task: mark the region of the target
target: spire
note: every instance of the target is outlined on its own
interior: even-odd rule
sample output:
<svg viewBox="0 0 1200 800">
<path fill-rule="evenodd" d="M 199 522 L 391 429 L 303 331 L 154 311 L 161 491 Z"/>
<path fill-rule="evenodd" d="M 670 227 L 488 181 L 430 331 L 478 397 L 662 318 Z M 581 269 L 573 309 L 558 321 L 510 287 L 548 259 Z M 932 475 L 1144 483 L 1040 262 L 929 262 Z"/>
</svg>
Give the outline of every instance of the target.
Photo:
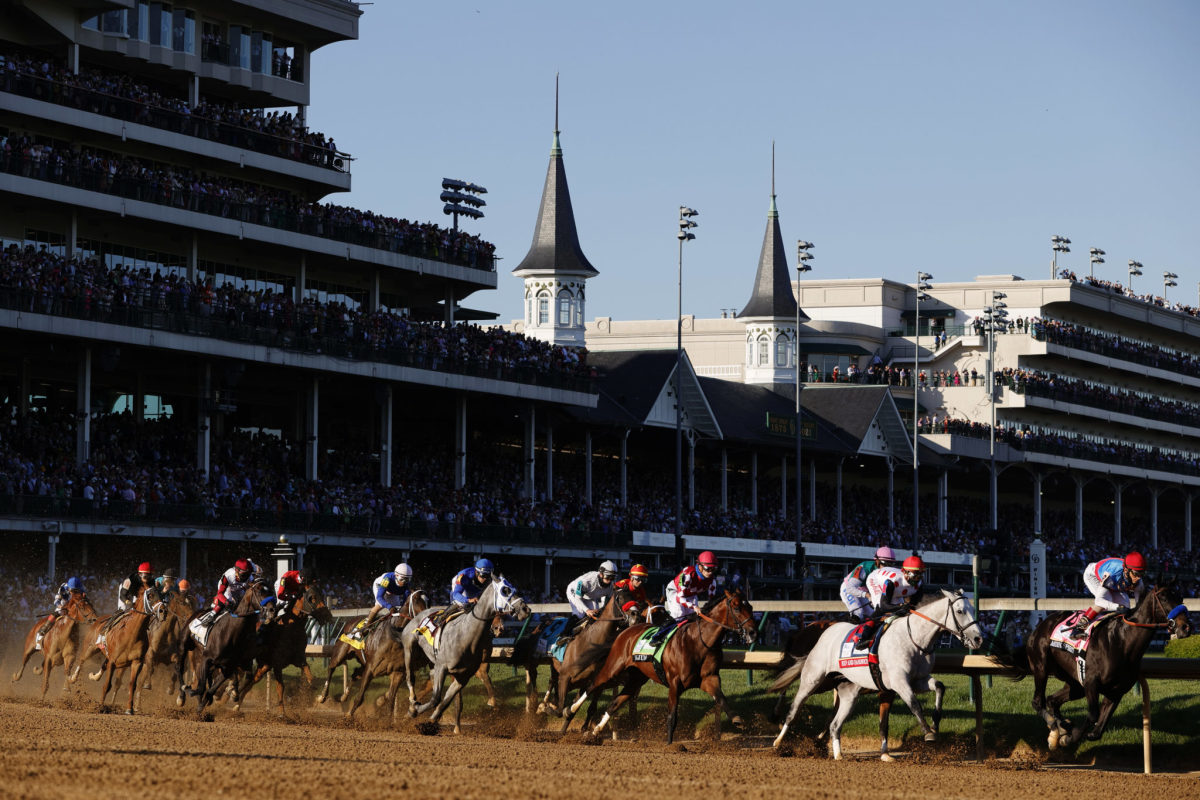
<svg viewBox="0 0 1200 800">
<path fill-rule="evenodd" d="M 556 73 L 555 122 L 553 144 L 531 248 L 525 257 L 512 272 L 518 275 L 534 272 L 543 274 L 554 273 L 591 277 L 599 274 L 583 253 L 579 241 L 563 161 L 558 120 L 558 77 Z"/>
<path fill-rule="evenodd" d="M 778 219 L 775 190 L 775 158 L 773 141 L 772 148 L 771 194 L 766 227 L 755 281 L 751 297 L 737 317 L 795 318 L 797 307 L 797 299 L 792 289 L 791 278 Z M 801 322 L 809 318 L 801 312 Z"/>
</svg>

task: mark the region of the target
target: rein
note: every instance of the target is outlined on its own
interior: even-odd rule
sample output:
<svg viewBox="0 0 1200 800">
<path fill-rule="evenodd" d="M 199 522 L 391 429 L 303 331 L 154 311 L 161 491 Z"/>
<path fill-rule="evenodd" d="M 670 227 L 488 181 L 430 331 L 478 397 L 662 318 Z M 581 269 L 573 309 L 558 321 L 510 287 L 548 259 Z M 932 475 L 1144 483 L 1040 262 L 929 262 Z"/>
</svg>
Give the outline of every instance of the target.
<svg viewBox="0 0 1200 800">
<path fill-rule="evenodd" d="M 1174 620 L 1169 614 L 1167 620 L 1163 622 L 1145 623 L 1135 622 L 1128 619 L 1124 614 L 1119 617 L 1124 623 L 1132 627 L 1157 629 L 1158 628 L 1170 628 Z M 1160 611 L 1164 610 L 1163 602 L 1157 589 L 1150 592 L 1150 596 L 1155 602 L 1156 610 Z"/>
<path fill-rule="evenodd" d="M 969 625 L 956 631 L 943 623 L 937 621 L 915 609 L 910 609 L 909 616 L 917 616 L 929 622 L 938 628 L 956 637 L 961 641 L 963 633 Z M 936 638 L 928 649 L 924 648 L 917 644 L 913 638 L 910 623 L 907 627 L 910 639 L 913 645 L 917 647 L 922 653 L 928 656 L 936 649 Z M 946 611 L 946 616 L 949 617 L 952 610 L 953 603 L 962 598 L 956 597 L 948 601 Z M 971 623 L 977 625 L 977 620 Z"/>
<path fill-rule="evenodd" d="M 740 622 L 737 628 L 726 623 L 708 616 L 698 609 L 696 613 L 701 618 L 716 625 L 725 630 L 742 633 L 744 629 L 745 621 Z M 732 613 L 731 597 L 727 595 L 724 600 L 724 604 L 729 607 Z M 707 647 L 711 649 L 719 639 L 719 634 L 717 639 L 711 644 L 704 643 L 701 636 L 701 641 Z"/>
</svg>

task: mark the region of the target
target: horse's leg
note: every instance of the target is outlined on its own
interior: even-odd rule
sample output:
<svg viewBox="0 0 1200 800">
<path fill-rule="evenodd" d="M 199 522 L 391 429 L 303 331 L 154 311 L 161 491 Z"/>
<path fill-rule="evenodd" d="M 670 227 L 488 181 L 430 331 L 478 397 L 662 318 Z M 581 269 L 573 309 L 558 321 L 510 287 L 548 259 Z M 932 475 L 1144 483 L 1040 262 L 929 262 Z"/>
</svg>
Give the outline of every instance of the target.
<svg viewBox="0 0 1200 800">
<path fill-rule="evenodd" d="M 670 745 L 673 741 L 673 737 L 677 722 L 678 704 L 679 695 L 681 694 L 681 689 L 678 683 L 672 682 L 668 689 L 667 714 L 666 718 L 667 736 L 667 744 Z"/>
<path fill-rule="evenodd" d="M 862 689 L 852 681 L 844 681 L 835 688 L 838 695 L 838 704 L 837 709 L 830 723 L 829 732 L 832 755 L 835 760 L 842 760 L 842 751 L 840 741 L 840 732 L 844 723 L 853 711 L 854 702 Z"/>
<path fill-rule="evenodd" d="M 431 693 L 430 698 L 425 702 L 417 705 L 415 709 L 410 708 L 410 717 L 414 717 L 438 706 L 442 699 L 442 695 L 445 690 L 444 684 L 447 673 L 446 667 L 442 665 L 437 665 L 430 672 Z"/>
<path fill-rule="evenodd" d="M 1105 694 L 1104 699 L 1099 712 L 1099 716 L 1093 724 L 1092 728 L 1087 735 L 1089 740 L 1099 740 L 1102 736 L 1112 714 L 1119 702 L 1122 695 L 1110 694 Z"/>
<path fill-rule="evenodd" d="M 460 691 L 455 697 L 455 717 L 453 727 L 453 731 L 456 735 L 461 734 L 461 717 L 463 706 L 463 698 Z"/>
<path fill-rule="evenodd" d="M 887 762 L 894 760 L 888 751 L 889 719 L 891 707 L 896 694 L 891 690 L 882 690 L 879 695 L 879 726 L 881 741 L 881 760 Z M 939 716 L 941 704 L 939 699 L 938 707 Z"/>
<path fill-rule="evenodd" d="M 525 664 L 525 679 L 526 697 L 525 710 L 526 714 L 532 714 L 536 712 L 537 708 L 537 682 L 538 666 L 532 659 Z M 551 668 L 551 682 L 553 682 L 553 668 Z"/>
<path fill-rule="evenodd" d="M 109 658 L 105 672 L 105 680 L 102 693 L 101 704 L 104 705 L 106 701 L 108 693 L 113 683 L 113 675 L 115 667 L 113 661 Z"/>
<path fill-rule="evenodd" d="M 494 686 L 490 678 L 489 669 L 489 662 L 482 662 L 474 675 L 480 680 L 484 687 L 488 697 L 487 702 L 487 706 L 493 709 L 497 709 L 497 703 Z"/>
<path fill-rule="evenodd" d="M 822 674 L 814 678 L 810 676 L 806 680 L 802 672 L 800 684 L 784 721 L 781 726 L 780 732 L 773 741 L 773 747 L 778 747 L 782 742 L 799 710 L 803 704 L 814 692 L 826 675 Z"/>
<path fill-rule="evenodd" d="M 327 676 L 320 693 L 316 699 L 317 703 L 324 703 L 328 698 L 331 682 L 336 671 L 339 666 L 345 667 L 347 658 L 345 652 L 353 648 L 340 641 L 330 659 L 327 672 Z M 343 670 L 343 684 L 346 685 L 346 678 L 347 672 L 345 668 Z"/>
<path fill-rule="evenodd" d="M 924 740 L 928 742 L 936 741 L 936 733 L 926 720 L 921 702 L 913 687 L 906 679 L 898 683 L 895 690 L 900 699 L 909 707 L 914 716 L 918 721 L 924 733 Z"/>
<path fill-rule="evenodd" d="M 464 685 L 458 678 L 451 676 L 452 680 L 449 688 L 442 692 L 442 681 L 435 682 L 434 695 L 430 702 L 438 700 L 430 717 L 430 721 L 436 723 L 455 698 L 459 698 Z M 445 669 L 439 668 L 442 673 L 443 681 L 445 676 Z M 438 694 L 443 695 L 438 699 Z"/>
<path fill-rule="evenodd" d="M 945 691 L 945 685 L 930 676 L 928 684 L 928 689 L 934 692 L 935 700 L 934 710 L 931 716 L 932 727 L 935 733 L 940 732 L 940 722 L 942 715 L 942 708 Z"/>
<path fill-rule="evenodd" d="M 722 711 L 729 718 L 730 724 L 738 728 L 742 727 L 743 722 L 740 716 L 733 713 L 730 709 L 726 698 L 722 691 L 719 672 L 715 672 L 710 675 L 704 676 L 701 681 L 700 688 L 714 698 L 714 710 L 716 714 L 716 728 L 718 741 L 719 737 Z"/>
<path fill-rule="evenodd" d="M 130 673 L 129 694 L 129 701 L 126 713 L 128 715 L 134 715 L 134 704 L 137 687 L 137 682 L 143 667 L 143 659 L 140 658 L 133 661 L 129 666 Z"/>
<path fill-rule="evenodd" d="M 1053 750 L 1058 746 L 1068 746 L 1073 739 L 1070 720 L 1062 715 L 1061 708 L 1063 703 L 1083 696 L 1083 687 L 1068 682 L 1046 700 L 1047 711 L 1042 714 L 1051 729 L 1048 738 L 1049 749 Z"/>
<path fill-rule="evenodd" d="M 361 706 L 363 702 L 370 683 L 374 676 L 372 666 L 368 664 L 365 668 L 364 672 L 362 676 L 359 690 L 345 714 L 346 719 L 352 717 L 357 709 Z"/>
<path fill-rule="evenodd" d="M 633 698 L 649 678 L 638 669 L 629 669 L 626 673 L 625 681 L 619 693 L 610 704 L 600 721 L 592 731 L 593 736 L 598 736 L 616 711 L 626 702 Z M 593 686 L 593 691 L 598 694 L 604 687 Z M 576 706 L 580 705 L 580 701 L 576 701 Z M 586 692 L 581 698 L 586 697 Z"/>
<path fill-rule="evenodd" d="M 42 691 L 41 693 L 43 700 L 48 690 L 49 677 L 54 665 L 54 659 L 56 654 L 51 654 L 47 649 L 43 649 L 42 674 Z"/>
<path fill-rule="evenodd" d="M 277 695 L 279 707 L 279 712 L 281 716 L 286 716 L 284 705 L 283 665 L 276 665 L 271 670 L 271 674 L 274 676 L 277 687 Z"/>
<path fill-rule="evenodd" d="M 18 671 L 12 675 L 12 682 L 19 681 L 23 674 L 26 665 L 36 651 L 35 647 L 36 637 L 36 630 L 43 622 L 39 622 L 27 637 L 21 662 Z"/>
</svg>

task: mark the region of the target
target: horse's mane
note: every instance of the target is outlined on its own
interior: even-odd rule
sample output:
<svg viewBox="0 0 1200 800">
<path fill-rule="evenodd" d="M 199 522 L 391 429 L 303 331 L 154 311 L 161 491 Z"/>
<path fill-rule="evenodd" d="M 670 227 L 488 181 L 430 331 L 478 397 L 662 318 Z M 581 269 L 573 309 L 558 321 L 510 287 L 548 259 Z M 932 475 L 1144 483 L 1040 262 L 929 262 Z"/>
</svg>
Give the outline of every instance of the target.
<svg viewBox="0 0 1200 800">
<path fill-rule="evenodd" d="M 721 602 L 725 599 L 725 595 L 727 592 L 741 600 L 745 599 L 741 589 L 737 588 L 729 590 L 719 591 L 713 597 L 709 599 L 701 609 L 701 613 L 708 613 Z"/>
</svg>

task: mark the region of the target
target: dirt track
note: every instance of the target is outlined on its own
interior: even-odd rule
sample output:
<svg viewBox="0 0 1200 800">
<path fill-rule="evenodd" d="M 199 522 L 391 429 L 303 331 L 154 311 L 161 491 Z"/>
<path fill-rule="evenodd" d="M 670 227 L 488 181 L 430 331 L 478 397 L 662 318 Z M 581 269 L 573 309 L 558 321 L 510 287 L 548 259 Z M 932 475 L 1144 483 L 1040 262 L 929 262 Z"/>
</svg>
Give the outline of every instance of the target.
<svg viewBox="0 0 1200 800">
<path fill-rule="evenodd" d="M 1119 796 L 1200 797 L 1200 785 L 1194 773 L 1150 776 L 1077 767 L 1050 767 L 1035 760 L 972 763 L 948 745 L 887 765 L 866 757 L 836 764 L 821 753 L 782 758 L 770 750 L 768 737 L 730 737 L 721 742 L 688 740 L 670 747 L 661 742 L 661 726 L 649 723 L 638 739 L 585 747 L 576 733 L 563 740 L 534 728 L 519 715 L 497 716 L 464 727 L 464 735 L 419 736 L 406 720 L 394 731 L 369 714 L 363 722 L 346 723 L 337 712 L 300 710 L 287 722 L 258 708 L 241 713 L 218 707 L 213 722 L 197 722 L 192 702 L 187 713 L 177 711 L 156 691 L 145 712 L 133 717 L 102 711 L 91 690 L 43 703 L 8 685 L 0 688 L 0 794 L 7 798 L 126 798 L 140 790 L 170 798 L 388 796 L 478 798 L 569 798 L 583 800 L 611 795 L 668 796 L 699 792 L 710 798 L 920 798 L 1011 798 L 1055 795 L 1080 797 Z"/>
</svg>

